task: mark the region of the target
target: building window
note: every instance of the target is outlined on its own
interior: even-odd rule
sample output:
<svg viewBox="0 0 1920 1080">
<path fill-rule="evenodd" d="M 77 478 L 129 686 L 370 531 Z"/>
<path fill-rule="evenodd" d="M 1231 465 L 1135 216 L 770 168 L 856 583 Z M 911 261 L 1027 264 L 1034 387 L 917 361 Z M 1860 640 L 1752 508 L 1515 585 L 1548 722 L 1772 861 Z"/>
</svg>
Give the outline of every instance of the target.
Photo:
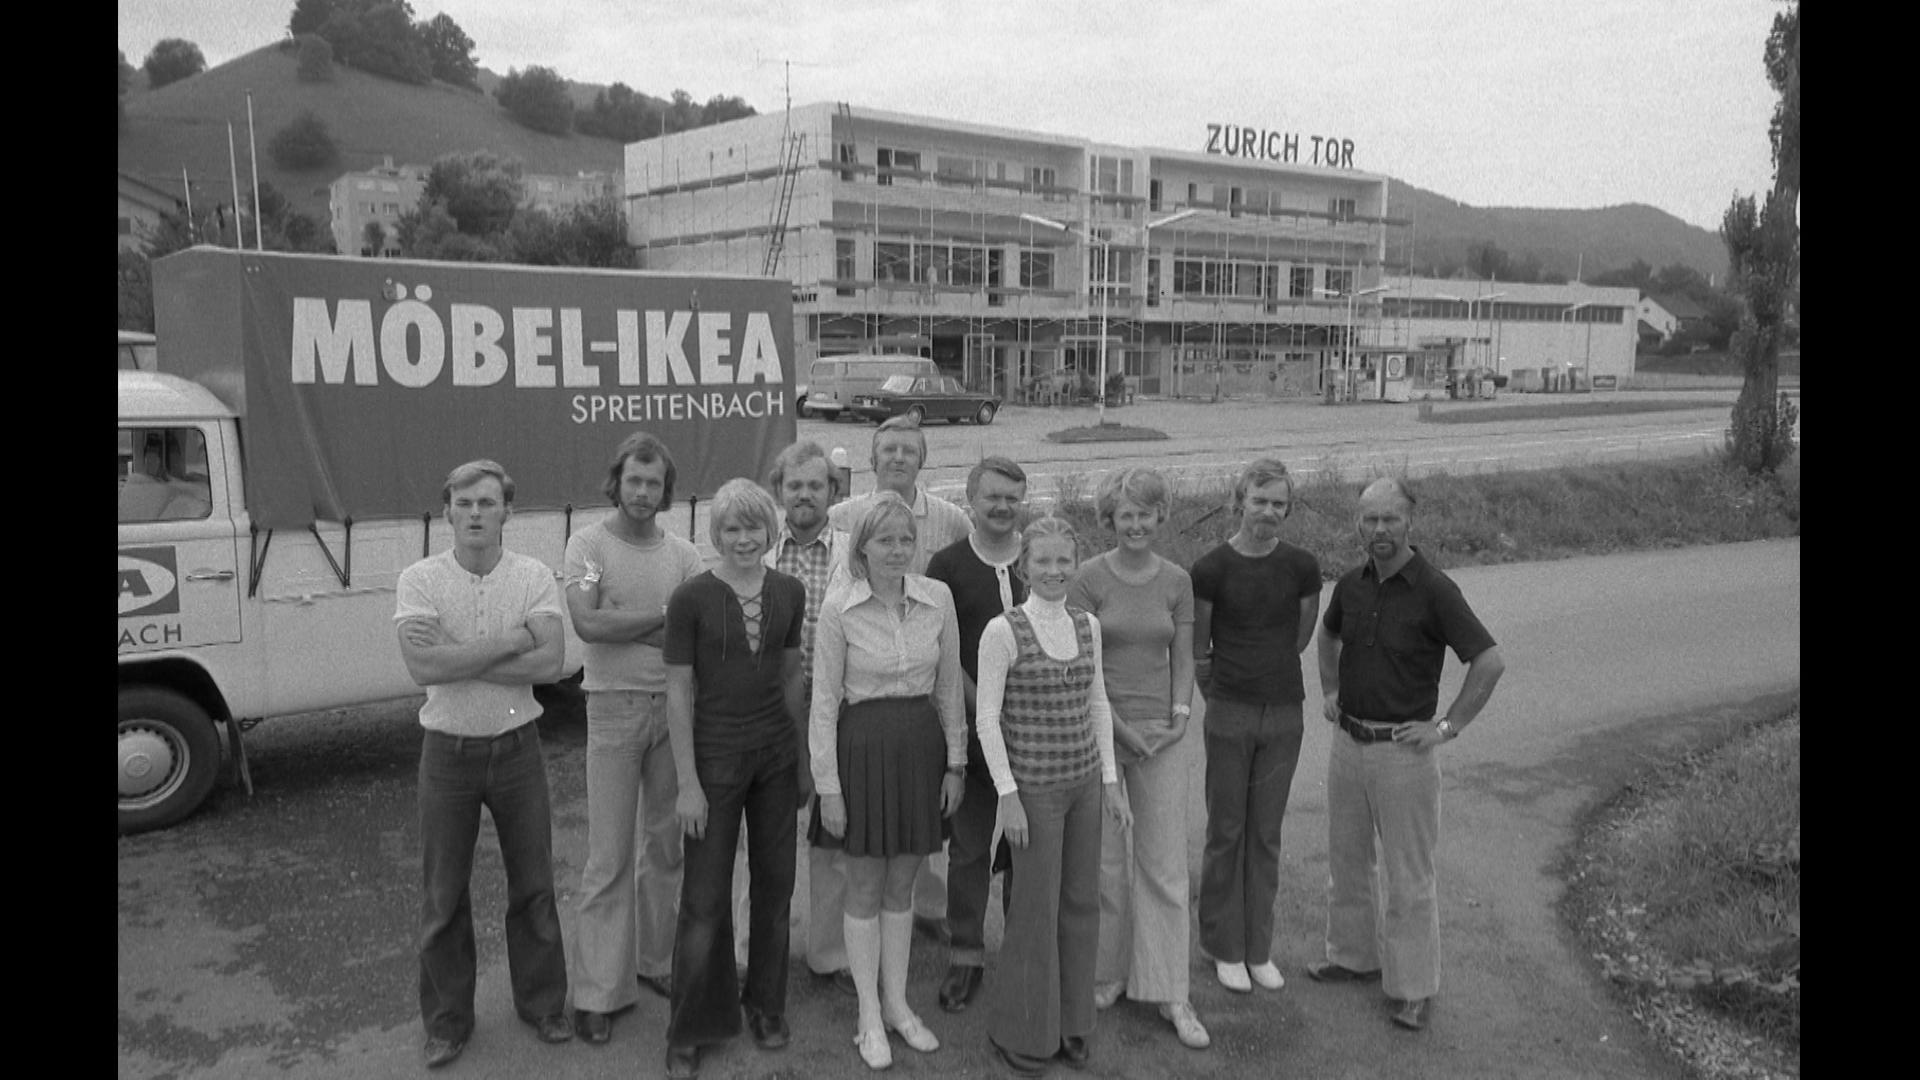
<svg viewBox="0 0 1920 1080">
<path fill-rule="evenodd" d="M 1328 213 L 1338 222 L 1350 222 L 1356 219 L 1356 200 L 1352 198 L 1332 198 L 1329 202 Z"/>
<path fill-rule="evenodd" d="M 948 266 L 947 284 L 958 286 L 979 287 L 984 283 L 983 268 L 985 257 L 984 249 L 978 247 L 954 246 L 950 251 Z"/>
<path fill-rule="evenodd" d="M 880 186 L 891 186 L 892 182 L 891 172 L 893 152 L 890 148 L 882 147 L 876 150 L 876 183 Z"/>
<path fill-rule="evenodd" d="M 857 278 L 855 243 L 851 238 L 835 238 L 835 277 L 842 281 L 851 281 Z M 842 287 L 836 288 L 836 294 L 845 297 L 855 295 L 855 290 L 851 287 Z"/>
<path fill-rule="evenodd" d="M 1230 187 L 1229 192 L 1229 210 L 1230 216 L 1236 218 L 1240 216 L 1243 199 L 1243 190 L 1238 187 Z"/>
<path fill-rule="evenodd" d="M 1026 171 L 1026 184 L 1035 191 L 1045 188 L 1051 188 L 1057 185 L 1057 173 L 1053 167 L 1037 166 L 1027 166 Z"/>
<path fill-rule="evenodd" d="M 881 242 L 875 244 L 875 280 L 885 282 L 911 282 L 913 278 L 913 255 L 911 244 L 895 242 Z"/>
<path fill-rule="evenodd" d="M 1149 183 L 1149 210 L 1156 213 L 1161 209 L 1162 199 L 1162 181 L 1153 178 Z"/>
<path fill-rule="evenodd" d="M 1353 271 L 1349 269 L 1334 269 L 1330 268 L 1325 271 L 1324 278 L 1325 283 L 1324 288 L 1330 293 L 1345 296 L 1351 293 L 1353 289 Z"/>
<path fill-rule="evenodd" d="M 1049 290 L 1053 288 L 1054 253 L 1049 251 L 1022 250 L 1020 257 L 1020 287 L 1031 289 Z"/>
<path fill-rule="evenodd" d="M 839 143 L 837 149 L 837 154 L 839 162 L 844 165 L 857 164 L 857 153 L 854 143 Z M 844 169 L 838 174 L 843 182 L 850 182 L 854 180 L 855 175 L 853 171 Z"/>
<path fill-rule="evenodd" d="M 1147 262 L 1147 283 L 1146 304 L 1150 307 L 1159 307 L 1161 260 L 1157 258 L 1150 258 Z"/>
<path fill-rule="evenodd" d="M 1289 297 L 1296 298 L 1310 297 L 1313 292 L 1313 268 L 1309 266 L 1296 266 L 1291 268 Z"/>
</svg>

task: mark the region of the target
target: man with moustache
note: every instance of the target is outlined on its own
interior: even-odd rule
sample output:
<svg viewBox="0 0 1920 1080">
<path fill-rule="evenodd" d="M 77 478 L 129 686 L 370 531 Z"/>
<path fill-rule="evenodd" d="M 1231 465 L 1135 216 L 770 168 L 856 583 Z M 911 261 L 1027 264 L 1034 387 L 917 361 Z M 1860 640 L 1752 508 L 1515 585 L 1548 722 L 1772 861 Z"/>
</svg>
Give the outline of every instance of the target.
<svg viewBox="0 0 1920 1080">
<path fill-rule="evenodd" d="M 1409 542 L 1415 498 L 1403 481 L 1385 477 L 1363 489 L 1356 528 L 1369 560 L 1338 580 L 1329 603 L 1318 651 L 1325 717 L 1339 727 L 1328 758 L 1328 906 L 1325 959 L 1307 966 L 1309 977 L 1324 982 L 1383 980 L 1383 989 L 1398 1005 L 1392 1022 L 1411 1031 L 1425 1028 L 1439 976 L 1437 889 L 1434 859 L 1440 824 L 1440 773 L 1437 748 L 1457 736 L 1485 706 L 1505 667 L 1498 648 L 1453 581 L 1427 561 Z M 1461 688 L 1445 712 L 1435 718 L 1445 651 L 1450 648 L 1468 666 Z M 1375 871 L 1376 853 L 1384 868 L 1384 895 Z"/>
<path fill-rule="evenodd" d="M 1207 703 L 1203 729 L 1207 760 L 1204 780 L 1207 823 L 1198 905 L 1201 947 L 1215 960 L 1217 979 L 1230 991 L 1250 993 L 1253 983 L 1277 991 L 1285 982 L 1271 956 L 1274 900 L 1277 894 L 1282 823 L 1303 737 L 1304 685 L 1299 657 L 1312 639 L 1321 586 L 1319 565 L 1311 554 L 1280 539 L 1280 528 L 1293 502 L 1293 485 L 1284 463 L 1266 457 L 1248 463 L 1233 484 L 1232 507 L 1240 516 L 1239 529 L 1225 542 L 1196 561 L 1191 570 L 1195 607 L 1194 642 L 1196 673 Z"/>
<path fill-rule="evenodd" d="M 703 562 L 693 543 L 663 531 L 657 517 L 671 506 L 676 469 L 667 447 L 651 434 L 637 431 L 618 444 L 603 488 L 615 512 L 571 537 L 564 560 L 565 597 L 575 630 L 585 644 L 583 688 L 587 695 L 588 735 L 586 757 L 589 851 L 582 871 L 573 995 L 576 1027 L 584 1041 L 602 1045 L 610 1039 L 612 1015 L 636 1004 L 640 985 L 669 996 L 682 867 L 682 830 L 675 810 L 679 786 L 667 728 L 667 671 L 663 655 L 667 602 L 678 585 L 702 572 Z M 636 826 L 643 834 L 636 854 Z"/>
<path fill-rule="evenodd" d="M 918 422 L 909 416 L 895 416 L 882 423 L 874 434 L 870 460 L 875 474 L 876 492 L 833 505 L 829 515 L 832 528 L 850 533 L 880 491 L 892 491 L 908 504 L 914 518 L 917 542 L 909 573 L 925 575 L 932 555 L 968 535 L 972 527 L 967 511 L 945 499 L 932 496 L 918 485 L 918 476 L 927 458 L 927 440 Z M 945 924 L 947 912 L 946 855 L 938 851 L 923 861 L 914 886 L 915 927 L 922 933 L 943 941 L 949 937 Z"/>
<path fill-rule="evenodd" d="M 419 946 L 419 1000 L 427 1037 L 423 1050 L 427 1068 L 444 1066 L 459 1057 L 473 1029 L 477 975 L 469 880 L 483 805 L 492 816 L 508 885 L 505 936 L 515 1010 L 549 1044 L 572 1038 L 566 1015 L 567 965 L 553 889 L 550 797 L 536 719 L 542 713 L 531 686 L 557 679 L 564 665 L 565 640 L 552 574 L 539 560 L 503 549 L 501 533 L 510 515 L 515 485 L 498 463 L 483 458 L 454 468 L 441 489 L 454 547 L 409 566 L 397 579 L 395 619 L 403 663 L 427 696 L 418 716 L 424 729 L 418 778 L 423 884 Z"/>
<path fill-rule="evenodd" d="M 935 553 L 928 563 L 927 576 L 946 584 L 953 596 L 960 633 L 960 660 L 965 675 L 963 690 L 968 720 L 968 763 L 961 806 L 948 821 L 949 835 L 947 898 L 950 967 L 939 993 L 939 1003 L 947 1012 L 963 1012 L 980 989 L 985 961 L 984 929 L 993 865 L 991 846 L 999 797 L 984 758 L 975 726 L 975 700 L 979 644 L 987 624 L 1026 599 L 1028 585 L 1014 570 L 1021 551 L 1020 518 L 1026 492 L 1026 475 L 1018 464 L 1002 456 L 983 458 L 969 473 L 967 491 L 974 531 Z M 1003 901 L 1010 887 L 1010 879 L 1003 882 Z"/>
</svg>

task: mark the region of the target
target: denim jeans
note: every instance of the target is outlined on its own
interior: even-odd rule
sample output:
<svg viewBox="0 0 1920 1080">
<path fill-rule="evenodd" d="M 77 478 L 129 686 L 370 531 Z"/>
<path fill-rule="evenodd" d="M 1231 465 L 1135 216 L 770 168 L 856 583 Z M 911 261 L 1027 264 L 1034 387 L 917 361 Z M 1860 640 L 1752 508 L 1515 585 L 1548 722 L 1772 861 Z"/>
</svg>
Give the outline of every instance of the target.
<svg viewBox="0 0 1920 1080">
<path fill-rule="evenodd" d="M 665 694 L 636 691 L 592 691 L 587 696 L 588 737 L 586 750 L 587 856 L 582 871 L 574 956 L 574 1007 L 597 1012 L 614 1012 L 638 1001 L 637 973 L 662 979 L 670 972 L 682 863 L 681 829 L 674 809 L 679 788 L 668 737 Z"/>
<path fill-rule="evenodd" d="M 1302 704 L 1249 704 L 1225 700 L 1208 700 L 1204 723 L 1206 752 L 1205 799 L 1208 815 L 1200 883 L 1199 922 L 1201 948 L 1217 962 L 1259 964 L 1270 962 L 1283 820 L 1304 733 Z"/>
<path fill-rule="evenodd" d="M 567 992 L 566 961 L 553 885 L 550 802 L 545 763 L 536 726 L 531 721 L 493 739 L 424 733 L 418 776 L 418 800 L 423 882 L 419 947 L 421 1013 L 427 1036 L 461 1040 L 472 1034 L 477 971 L 470 889 L 470 878 L 483 805 L 492 816 L 508 883 L 505 928 L 511 988 L 517 1014 L 529 1021 L 564 1012 Z"/>
<path fill-rule="evenodd" d="M 796 875 L 798 753 L 796 740 L 786 739 L 767 749 L 697 757 L 696 772 L 709 807 L 704 837 L 684 840 L 685 862 L 674 957 L 668 1043 L 675 1046 L 697 1046 L 723 1040 L 740 1032 L 742 1001 L 770 1017 L 784 1012 L 789 957 L 791 897 Z M 734 935 L 731 896 L 736 846 L 739 842 L 744 818 L 751 881 L 748 973 L 743 993 L 734 964 Z"/>
<path fill-rule="evenodd" d="M 1362 745 L 1336 728 L 1329 756 L 1327 792 L 1329 874 L 1326 955 L 1330 961 L 1359 971 L 1382 970 L 1384 992 L 1402 1001 L 1433 997 L 1439 985 L 1439 929 L 1434 855 L 1440 828 L 1440 768 L 1436 752 L 1390 741 Z"/>
<path fill-rule="evenodd" d="M 1067 1037 L 1090 1035 L 1095 1022 L 1094 979 L 1099 933 L 1099 866 L 1103 787 L 1098 773 L 1070 785 L 1036 791 L 1022 789 L 1018 794 L 1029 824 L 1029 843 L 1011 853 L 1018 885 L 1014 888 L 998 967 L 989 988 L 991 1003 L 987 1024 L 988 1038 L 1003 1048 L 1033 1057 L 1052 1058 Z"/>
</svg>

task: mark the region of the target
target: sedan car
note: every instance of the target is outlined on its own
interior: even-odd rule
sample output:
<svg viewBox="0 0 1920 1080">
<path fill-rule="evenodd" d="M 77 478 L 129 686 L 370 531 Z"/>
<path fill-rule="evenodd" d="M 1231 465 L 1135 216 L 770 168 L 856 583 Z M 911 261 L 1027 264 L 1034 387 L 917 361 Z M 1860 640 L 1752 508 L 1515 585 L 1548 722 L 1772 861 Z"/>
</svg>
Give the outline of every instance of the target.
<svg viewBox="0 0 1920 1080">
<path fill-rule="evenodd" d="M 888 377 L 877 389 L 862 392 L 853 398 L 850 410 L 857 416 L 878 422 L 893 416 L 912 415 L 922 423 L 935 420 L 957 423 L 968 419 L 982 425 L 991 423 L 1001 404 L 1001 398 L 993 394 L 966 390 L 951 376 L 920 376 L 896 375 Z"/>
</svg>

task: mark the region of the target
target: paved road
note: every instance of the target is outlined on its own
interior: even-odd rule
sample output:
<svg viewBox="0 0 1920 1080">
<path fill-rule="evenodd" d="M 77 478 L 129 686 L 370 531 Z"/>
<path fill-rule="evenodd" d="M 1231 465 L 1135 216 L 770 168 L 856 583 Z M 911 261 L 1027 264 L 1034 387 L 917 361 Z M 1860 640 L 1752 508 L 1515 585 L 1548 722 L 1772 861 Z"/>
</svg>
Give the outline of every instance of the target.
<svg viewBox="0 0 1920 1080">
<path fill-rule="evenodd" d="M 1442 996 L 1430 1032 L 1415 1037 L 1390 1029 L 1376 989 L 1311 985 L 1300 969 L 1318 953 L 1325 861 L 1324 764 L 1334 730 L 1311 720 L 1286 828 L 1276 956 L 1290 983 L 1280 996 L 1230 999 L 1195 963 L 1194 999 L 1217 1041 L 1207 1054 L 1181 1052 L 1139 1005 L 1119 1005 L 1096 1074 L 1158 1080 L 1173 1068 L 1193 1077 L 1621 1078 L 1675 1076 L 1587 971 L 1552 912 L 1560 887 L 1551 870 L 1582 809 L 1663 752 L 1714 735 L 1735 705 L 1784 702 L 1800 685 L 1799 541 L 1786 541 L 1461 570 L 1455 576 L 1502 645 L 1509 671 L 1488 711 L 1447 754 L 1441 902 L 1445 952 Z M 417 845 L 412 797 L 419 733 L 403 705 L 338 715 L 329 722 L 273 722 L 256 731 L 255 798 L 221 790 L 197 817 L 169 832 L 119 840 L 119 1073 L 123 1078 L 361 1077 L 417 1074 L 420 1034 L 412 987 Z M 498 922 L 500 869 L 484 835 L 474 897 L 482 928 L 479 1035 L 449 1076 L 655 1076 L 665 1012 L 654 998 L 621 1022 L 612 1048 L 542 1047 L 511 1015 Z M 846 1044 L 846 1001 L 797 977 L 790 1001 L 796 1044 L 786 1055 L 762 1055 L 743 1045 L 712 1056 L 705 1077 L 866 1076 Z M 569 934 L 584 843 L 583 728 L 576 720 L 547 726 L 564 924 Z M 932 1059 L 901 1053 L 895 1072 L 926 1075 L 1001 1075 L 983 1049 L 977 1016 L 945 1017 L 930 1002 L 941 959 L 924 944 L 916 949 L 913 993 L 951 1046 Z M 1189 851 L 1199 862 L 1199 739 L 1185 741 L 1195 779 Z M 1319 716 L 1316 680 L 1309 674 L 1308 717 Z M 1448 695 L 1460 675 L 1450 662 Z"/>
</svg>

